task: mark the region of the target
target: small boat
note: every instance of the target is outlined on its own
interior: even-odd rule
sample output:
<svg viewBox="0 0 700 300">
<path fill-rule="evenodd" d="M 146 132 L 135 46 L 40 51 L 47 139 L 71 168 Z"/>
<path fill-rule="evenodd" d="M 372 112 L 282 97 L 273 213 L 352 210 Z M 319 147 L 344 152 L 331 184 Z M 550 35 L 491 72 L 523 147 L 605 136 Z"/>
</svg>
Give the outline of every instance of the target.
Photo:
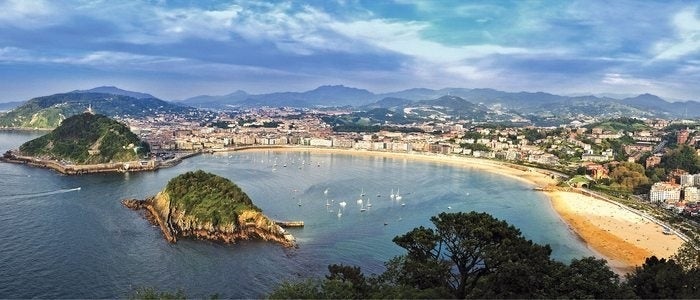
<svg viewBox="0 0 700 300">
<path fill-rule="evenodd" d="M 357 200 L 357 204 L 358 204 L 362 205 L 363 201 L 363 199 L 359 199 Z"/>
<path fill-rule="evenodd" d="M 361 195 L 362 197 L 365 196 L 364 190 L 362 187 Z"/>
<path fill-rule="evenodd" d="M 380 195 L 378 192 L 377 197 L 381 197 L 381 193 Z"/>
<path fill-rule="evenodd" d="M 78 187 L 74 190 L 80 191 L 81 189 L 81 187 Z"/>
<path fill-rule="evenodd" d="M 347 203 L 343 201 L 339 203 L 339 205 L 341 208 L 345 208 L 346 204 Z"/>
<path fill-rule="evenodd" d="M 341 217 L 342 215 L 341 209 L 338 209 L 337 214 L 338 217 Z"/>
<path fill-rule="evenodd" d="M 329 191 L 328 188 L 324 190 L 324 194 L 327 195 Z"/>
<path fill-rule="evenodd" d="M 664 227 L 663 234 L 668 235 L 673 235 L 673 233 L 670 228 L 669 228 L 665 226 Z"/>
<path fill-rule="evenodd" d="M 451 206 L 448 206 L 447 209 L 450 210 L 451 208 Z"/>
<path fill-rule="evenodd" d="M 400 196 L 399 191 L 399 190 L 398 188 L 395 196 L 396 201 L 397 200 L 401 200 L 402 198 L 402 196 Z"/>
<path fill-rule="evenodd" d="M 401 203 L 402 208 L 404 205 L 405 207 L 405 203 Z"/>
<path fill-rule="evenodd" d="M 392 188 L 390 196 L 391 199 L 394 199 L 395 198 L 395 194 L 394 193 L 393 188 Z"/>
<path fill-rule="evenodd" d="M 370 200 L 368 196 L 367 205 L 365 205 L 369 208 L 370 207 L 372 207 L 372 203 L 371 205 Z"/>
<path fill-rule="evenodd" d="M 326 206 L 330 206 L 330 204 L 327 198 L 326 200 Z"/>
</svg>

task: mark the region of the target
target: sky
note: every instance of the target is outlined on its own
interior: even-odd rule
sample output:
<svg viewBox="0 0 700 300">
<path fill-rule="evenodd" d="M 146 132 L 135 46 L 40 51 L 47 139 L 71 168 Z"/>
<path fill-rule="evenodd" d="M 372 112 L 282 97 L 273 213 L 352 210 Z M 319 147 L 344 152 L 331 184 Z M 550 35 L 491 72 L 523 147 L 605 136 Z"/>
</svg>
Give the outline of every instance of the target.
<svg viewBox="0 0 700 300">
<path fill-rule="evenodd" d="M 163 99 L 174 100 L 205 94 L 218 95 L 244 90 L 253 93 L 311 90 L 318 86 L 340 84 L 382 93 L 417 87 L 436 88 L 450 87 L 491 88 L 508 91 L 542 91 L 560 94 L 599 93 L 631 94 L 652 93 L 668 99 L 700 99 L 700 1 L 558 1 L 367 0 L 269 1 L 160 1 L 0 0 L 0 102 L 26 100 L 33 97 L 105 85 L 149 93 Z"/>
</svg>

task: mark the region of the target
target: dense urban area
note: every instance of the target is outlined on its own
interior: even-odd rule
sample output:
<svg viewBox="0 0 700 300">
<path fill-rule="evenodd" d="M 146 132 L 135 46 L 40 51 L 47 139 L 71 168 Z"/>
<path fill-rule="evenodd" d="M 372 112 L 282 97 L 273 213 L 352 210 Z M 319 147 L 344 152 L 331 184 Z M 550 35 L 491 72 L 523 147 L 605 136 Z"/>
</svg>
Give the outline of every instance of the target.
<svg viewBox="0 0 700 300">
<path fill-rule="evenodd" d="M 700 159 L 700 136 L 697 129 L 698 123 L 691 120 L 640 119 L 623 117 L 603 120 L 588 117 L 555 127 L 512 126 L 452 119 L 449 115 L 435 114 L 423 122 L 407 124 L 395 124 L 390 121 L 390 113 L 383 122 L 354 127 L 332 124 L 335 119 L 355 113 L 348 109 L 312 109 L 264 107 L 220 112 L 199 111 L 200 116 L 168 114 L 136 119 L 127 117 L 121 120 L 150 144 L 154 159 L 167 159 L 183 153 L 227 151 L 247 147 L 272 147 L 287 146 L 314 147 L 410 153 L 433 155 L 466 156 L 497 160 L 556 171 L 568 175 L 561 187 L 582 187 L 606 194 L 635 208 L 645 210 L 672 223 L 695 219 L 700 209 Z M 691 233 L 690 227 L 681 227 L 684 232 Z"/>
</svg>

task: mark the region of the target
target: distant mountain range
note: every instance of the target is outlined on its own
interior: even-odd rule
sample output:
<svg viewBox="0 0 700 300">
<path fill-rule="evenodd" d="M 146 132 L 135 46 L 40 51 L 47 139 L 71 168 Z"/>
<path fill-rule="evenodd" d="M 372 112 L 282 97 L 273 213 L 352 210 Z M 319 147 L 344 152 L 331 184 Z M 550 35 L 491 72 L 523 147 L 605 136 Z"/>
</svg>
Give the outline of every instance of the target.
<svg viewBox="0 0 700 300">
<path fill-rule="evenodd" d="M 149 94 L 123 90 L 109 85 L 88 90 L 81 90 L 30 99 L 22 104 L 10 103 L 6 106 L 16 108 L 6 113 L 0 113 L 0 127 L 23 127 L 52 128 L 58 126 L 63 119 L 85 111 L 90 105 L 95 112 L 109 116 L 136 117 L 152 116 L 162 113 L 178 113 L 194 111 L 193 107 L 214 110 L 246 108 L 263 106 L 308 108 L 337 107 L 348 107 L 361 111 L 353 116 L 368 124 L 382 124 L 387 122 L 410 123 L 423 120 L 452 118 L 483 122 L 497 122 L 532 123 L 540 125 L 557 125 L 585 116 L 608 117 L 641 117 L 700 118 L 700 101 L 669 102 L 655 95 L 645 94 L 620 99 L 588 95 L 578 96 L 565 96 L 539 92 L 507 92 L 490 89 L 445 88 L 439 89 L 416 88 L 390 93 L 376 94 L 366 90 L 339 85 L 331 86 L 322 86 L 306 92 L 283 92 L 264 94 L 250 94 L 241 90 L 222 96 L 198 96 L 179 101 L 163 101 Z"/>
<path fill-rule="evenodd" d="M 65 119 L 71 116 L 79 114 L 90 108 L 96 113 L 102 114 L 112 117 L 118 116 L 123 117 L 137 117 L 154 116 L 160 113 L 185 113 L 194 109 L 155 98 L 147 94 L 122 90 L 114 87 L 99 87 L 94 89 L 82 91 L 75 91 L 30 99 L 7 113 L 0 115 L 0 127 L 49 128 L 55 128 Z"/>
<path fill-rule="evenodd" d="M 376 94 L 366 90 L 338 85 L 334 86 L 324 86 L 305 92 L 286 92 L 266 94 L 250 94 L 240 90 L 228 95 L 218 96 L 198 96 L 177 102 L 195 107 L 210 109 L 240 108 L 264 106 L 315 107 L 327 107 L 348 106 L 366 109 L 381 108 L 403 108 L 413 105 L 431 105 L 430 101 L 446 96 L 455 96 L 497 114 L 504 113 L 521 116 L 531 115 L 541 117 L 572 118 L 581 115 L 610 117 L 625 116 L 648 117 L 700 117 L 700 101 L 669 102 L 655 95 L 645 94 L 620 99 L 606 96 L 581 95 L 577 96 L 564 96 L 541 92 L 507 92 L 489 89 L 446 88 L 437 90 L 424 88 L 416 88 L 390 93 Z"/>
</svg>

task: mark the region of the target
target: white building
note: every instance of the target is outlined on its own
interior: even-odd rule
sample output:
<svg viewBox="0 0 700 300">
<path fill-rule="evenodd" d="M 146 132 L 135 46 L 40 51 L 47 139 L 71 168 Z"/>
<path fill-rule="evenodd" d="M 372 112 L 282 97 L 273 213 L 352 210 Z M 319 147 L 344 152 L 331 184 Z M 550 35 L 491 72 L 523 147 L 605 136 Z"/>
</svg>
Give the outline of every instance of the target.
<svg viewBox="0 0 700 300">
<path fill-rule="evenodd" d="M 680 182 L 681 186 L 685 187 L 690 186 L 695 186 L 694 179 L 695 176 L 690 174 L 683 174 L 685 175 L 680 175 Z"/>
<path fill-rule="evenodd" d="M 700 200 L 700 190 L 696 187 L 685 187 L 683 191 L 684 193 L 684 200 L 687 202 L 699 202 Z"/>
<path fill-rule="evenodd" d="M 662 202 L 671 203 L 680 201 L 681 188 L 680 185 L 670 183 L 662 182 L 658 182 L 653 185 L 652 186 L 649 194 L 649 198 L 652 203 L 657 203 Z"/>
</svg>

